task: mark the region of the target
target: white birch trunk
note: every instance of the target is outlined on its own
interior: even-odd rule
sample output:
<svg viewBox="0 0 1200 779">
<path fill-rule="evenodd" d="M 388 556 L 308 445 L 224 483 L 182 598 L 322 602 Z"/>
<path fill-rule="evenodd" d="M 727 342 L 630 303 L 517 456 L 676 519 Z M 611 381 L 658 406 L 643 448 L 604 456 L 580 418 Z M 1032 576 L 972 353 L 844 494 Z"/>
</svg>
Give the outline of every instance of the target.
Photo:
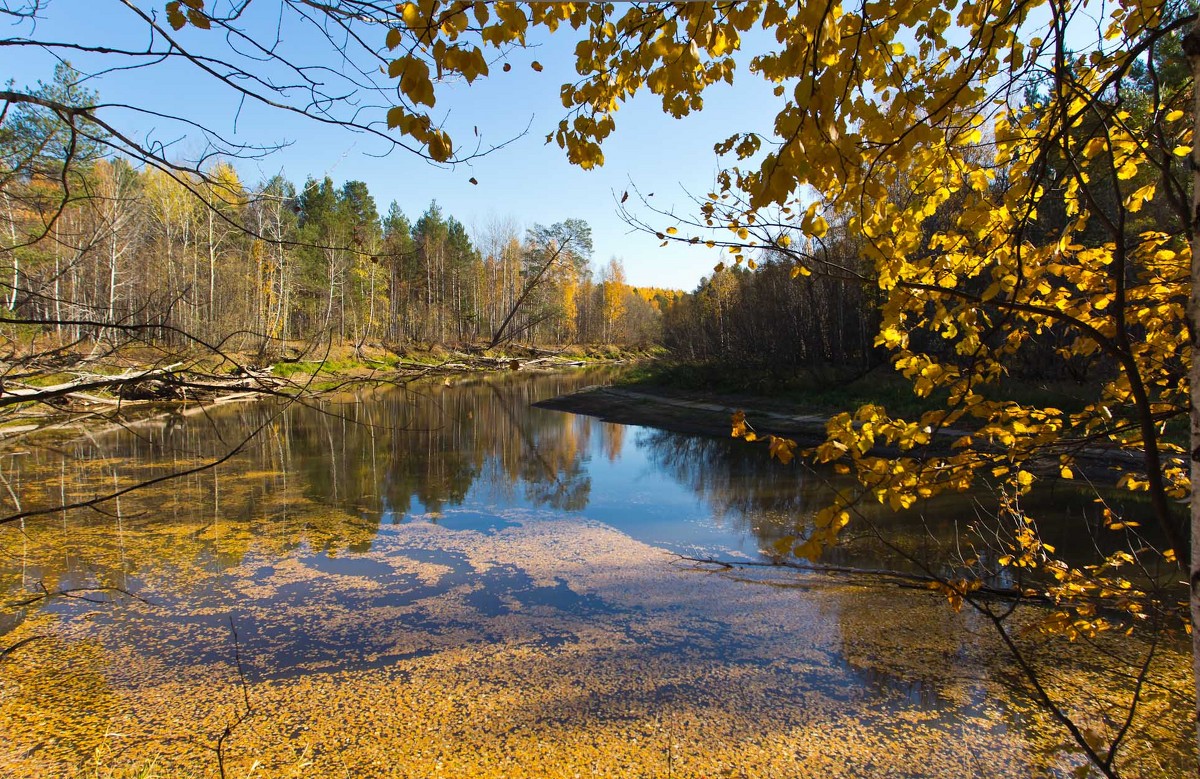
<svg viewBox="0 0 1200 779">
<path fill-rule="evenodd" d="M 16 250 L 17 240 L 17 233 L 15 227 L 15 212 L 10 199 L 5 193 L 4 197 L 7 208 L 10 239 L 13 278 L 8 309 L 15 312 L 17 301 L 17 294 L 19 283 L 19 261 Z"/>
<path fill-rule="evenodd" d="M 1191 153 L 1192 175 L 1192 220 L 1189 226 L 1191 238 L 1191 289 L 1188 310 L 1188 321 L 1191 338 L 1191 361 L 1189 370 L 1191 461 L 1190 539 L 1192 539 L 1190 561 L 1190 610 L 1193 629 L 1193 662 L 1195 678 L 1200 683 L 1200 576 L 1200 545 L 1194 541 L 1200 537 L 1200 487 L 1200 353 L 1197 349 L 1197 339 L 1200 335 L 1200 28 L 1193 28 L 1184 39 L 1183 48 L 1188 57 L 1193 73 L 1193 147 Z M 1200 716 L 1197 720 L 1197 738 L 1200 742 Z M 1200 713 L 1200 698 L 1196 709 Z M 1182 559 L 1183 550 L 1177 550 Z"/>
</svg>

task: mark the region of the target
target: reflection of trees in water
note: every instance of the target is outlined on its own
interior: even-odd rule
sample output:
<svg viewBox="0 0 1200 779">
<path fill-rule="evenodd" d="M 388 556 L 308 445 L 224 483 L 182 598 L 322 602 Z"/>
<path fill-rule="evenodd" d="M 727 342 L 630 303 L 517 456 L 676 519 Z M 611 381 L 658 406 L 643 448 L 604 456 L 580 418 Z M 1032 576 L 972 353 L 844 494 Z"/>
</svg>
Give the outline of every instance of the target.
<svg viewBox="0 0 1200 779">
<path fill-rule="evenodd" d="M 637 440 L 656 467 L 691 489 L 709 505 L 715 519 L 737 530 L 751 532 L 766 547 L 783 536 L 803 532 L 812 514 L 830 499 L 827 486 L 800 467 L 776 467 L 767 459 L 765 450 L 736 441 L 646 429 Z"/>
<path fill-rule="evenodd" d="M 815 472 L 796 462 L 785 466 L 771 460 L 765 448 L 737 441 L 647 430 L 638 437 L 653 464 L 704 499 L 716 520 L 737 531 L 751 533 L 766 551 L 782 536 L 803 536 L 810 531 L 814 513 L 832 502 L 835 489 L 854 491 L 851 479 L 826 472 Z M 997 496 L 986 491 L 941 496 L 912 510 L 897 512 L 872 501 L 860 502 L 840 544 L 824 551 L 823 562 L 840 565 L 952 572 L 958 556 L 995 556 L 1006 531 L 1003 527 L 1004 518 L 996 515 Z M 1094 492 L 1065 485 L 1042 500 L 1024 507 L 1038 520 L 1042 534 L 1069 562 L 1094 562 L 1102 508 Z M 1131 499 L 1122 495 L 1109 500 L 1109 505 Z"/>
<path fill-rule="evenodd" d="M 281 415 L 272 403 L 248 404 L 215 409 L 211 414 L 156 421 L 123 433 L 74 440 L 55 450 L 40 447 L 27 453 L 0 457 L 0 473 L 13 492 L 0 491 L 9 508 L 33 509 L 73 502 L 218 459 L 258 427 L 267 425 L 236 457 L 219 466 L 131 493 L 94 510 L 79 510 L 29 521 L 28 529 L 40 534 L 34 549 L 16 527 L 0 532 L 0 587 L 16 593 L 41 580 L 49 587 L 120 586 L 132 576 L 219 572 L 256 552 L 270 556 L 302 546 L 330 554 L 368 549 L 384 515 L 401 522 L 406 514 L 434 512 L 463 503 L 471 489 L 508 497 L 519 491 L 531 503 L 576 510 L 586 506 L 591 486 L 582 461 L 590 443 L 591 420 L 530 408 L 531 403 L 596 381 L 596 372 L 552 376 L 498 375 L 457 380 L 453 387 L 440 382 L 345 396 L 311 407 L 296 405 Z"/>
<path fill-rule="evenodd" d="M 814 512 L 833 502 L 834 490 L 850 486 L 829 474 L 815 473 L 798 463 L 783 465 L 771 460 L 765 448 L 732 440 L 698 437 L 659 431 L 648 431 L 641 439 L 652 460 L 660 468 L 693 491 L 709 505 L 715 518 L 737 530 L 755 535 L 762 549 L 770 551 L 776 541 L 786 536 L 802 537 L 811 531 Z M 940 539 L 953 539 L 959 530 L 952 519 L 945 518 L 935 527 L 916 514 L 895 515 L 882 506 L 867 505 L 860 507 L 867 521 L 887 534 L 889 543 L 895 544 L 919 560 L 945 559 L 945 550 L 939 550 Z M 827 549 L 822 560 L 827 563 L 876 567 L 882 564 L 908 568 L 900 557 L 879 542 L 861 519 L 845 531 L 843 544 Z"/>
</svg>

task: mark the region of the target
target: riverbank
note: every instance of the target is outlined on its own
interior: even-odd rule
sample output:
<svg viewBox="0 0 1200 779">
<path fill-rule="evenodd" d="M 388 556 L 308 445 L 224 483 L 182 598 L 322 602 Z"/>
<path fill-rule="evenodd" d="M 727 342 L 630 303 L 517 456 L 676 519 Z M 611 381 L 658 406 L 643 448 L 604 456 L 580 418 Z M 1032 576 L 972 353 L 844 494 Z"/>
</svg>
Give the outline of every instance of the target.
<svg viewBox="0 0 1200 779">
<path fill-rule="evenodd" d="M 762 398 L 710 395 L 702 392 L 690 393 L 672 390 L 604 386 L 589 387 L 577 392 L 533 404 L 541 408 L 591 416 L 608 422 L 653 427 L 674 432 L 722 437 L 729 437 L 731 430 L 731 417 L 737 411 L 744 411 L 757 433 L 786 436 L 804 442 L 815 443 L 824 439 L 828 415 L 821 413 L 800 413 L 794 408 Z"/>
<path fill-rule="evenodd" d="M 745 412 L 746 421 L 760 437 L 769 434 L 791 438 L 802 446 L 813 446 L 826 440 L 826 425 L 834 410 L 808 408 L 792 400 L 752 395 L 728 395 L 639 384 L 631 386 L 598 386 L 536 403 L 536 407 L 595 417 L 608 422 L 649 427 L 682 433 L 722 437 L 731 436 L 733 413 Z M 1136 452 L 1094 447 L 1072 450 L 1075 469 L 1080 477 L 1100 483 L 1113 483 L 1124 473 L 1142 464 Z M 906 456 L 930 456 L 952 452 L 956 441 L 969 434 L 965 430 L 946 429 L 936 431 L 930 444 L 919 450 L 903 452 Z M 1048 452 L 1042 460 L 1026 463 L 1026 468 L 1039 475 L 1057 477 L 1059 473 L 1058 452 Z M 896 456 L 903 453 L 896 447 L 880 445 L 869 452 L 880 456 Z M 853 403 L 843 410 L 853 410 Z"/>
<path fill-rule="evenodd" d="M 54 360 L 17 359 L 0 374 L 0 442 L 44 431 L 92 430 L 98 425 L 124 424 L 164 415 L 185 416 L 204 413 L 213 406 L 271 398 L 295 398 L 318 395 L 360 385 L 409 383 L 425 379 L 475 373 L 555 370 L 592 365 L 622 363 L 648 357 L 643 351 L 603 345 L 552 347 L 510 345 L 502 350 L 432 347 L 393 351 L 377 345 L 354 347 L 345 345 L 314 354 L 293 351 L 270 363 L 251 353 L 202 351 L 195 354 L 168 352 L 152 347 L 126 348 L 98 356 L 79 353 L 53 353 Z"/>
</svg>

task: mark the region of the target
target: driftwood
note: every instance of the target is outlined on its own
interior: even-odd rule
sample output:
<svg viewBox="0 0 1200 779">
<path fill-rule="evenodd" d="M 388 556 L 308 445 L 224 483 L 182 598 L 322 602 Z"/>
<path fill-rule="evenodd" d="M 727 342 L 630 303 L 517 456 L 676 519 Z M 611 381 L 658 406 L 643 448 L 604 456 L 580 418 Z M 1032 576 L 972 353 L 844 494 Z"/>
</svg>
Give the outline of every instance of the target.
<svg viewBox="0 0 1200 779">
<path fill-rule="evenodd" d="M 119 389 L 125 386 L 161 377 L 169 376 L 181 366 L 180 362 L 176 364 L 160 368 L 129 372 L 111 376 L 87 374 L 69 382 L 41 387 L 35 387 L 10 383 L 5 385 L 0 396 L 0 408 L 28 402 L 51 402 L 63 399 L 70 399 L 87 404 L 119 404 L 119 400 L 103 399 L 91 394 L 92 390 Z"/>
<path fill-rule="evenodd" d="M 585 366 L 586 361 L 553 355 L 528 359 L 516 357 L 494 357 L 470 354 L 457 354 L 444 362 L 435 364 L 419 363 L 414 361 L 402 360 L 395 365 L 400 368 L 410 369 L 414 371 L 413 377 L 454 373 L 486 372 L 575 367 Z"/>
<path fill-rule="evenodd" d="M 308 384 L 272 375 L 271 369 L 240 365 L 233 374 L 220 375 L 183 369 L 183 362 L 111 375 L 77 372 L 73 380 L 41 387 L 11 381 L 0 384 L 0 406 L 7 424 L 0 428 L 0 441 L 38 431 L 84 428 L 99 432 L 112 429 L 168 423 L 172 420 L 202 412 L 211 406 L 252 400 L 267 396 L 292 396 L 309 393 Z M 347 382 L 388 380 L 406 382 L 430 376 L 532 369 L 550 369 L 582 366 L 586 362 L 538 350 L 545 355 L 531 358 L 493 357 L 480 354 L 454 353 L 444 362 L 433 365 L 406 360 L 389 365 L 381 363 L 371 374 L 346 377 Z M 125 418 L 121 412 L 145 406 L 146 410 Z M 94 424 L 103 419 L 99 430 Z"/>
<path fill-rule="evenodd" d="M 258 394 L 280 389 L 287 383 L 265 371 L 243 369 L 231 377 L 180 370 L 181 362 L 168 366 L 113 375 L 84 374 L 69 382 L 39 387 L 8 383 L 0 393 L 0 408 L 18 404 L 35 402 L 59 405 L 66 403 L 82 407 L 95 406 L 115 407 L 168 401 L 211 400 L 237 390 Z M 96 395 L 95 391 L 109 391 L 111 396 Z"/>
<path fill-rule="evenodd" d="M 182 419 L 198 415 L 203 415 L 216 406 L 261 399 L 264 393 L 260 391 L 248 391 L 214 396 L 207 400 L 186 404 L 174 403 L 164 410 L 130 418 L 113 415 L 119 409 L 116 405 L 89 413 L 72 415 L 64 419 L 51 420 L 42 416 L 43 422 L 0 427 L 0 441 L 33 432 L 64 431 L 87 431 L 90 435 L 99 436 L 118 431 L 149 428 L 153 429 L 167 427 Z M 153 404 L 162 409 L 164 403 L 156 401 L 120 402 L 120 407 L 136 406 Z M 107 403 L 112 403 L 112 399 L 102 399 Z M 96 424 L 106 419 L 108 424 Z"/>
<path fill-rule="evenodd" d="M 11 423 L 0 428 L 0 439 L 8 439 L 32 432 L 84 428 L 96 432 L 147 424 L 199 413 L 215 405 L 250 400 L 286 391 L 290 383 L 264 370 L 240 368 L 236 374 L 225 376 L 181 370 L 182 362 L 157 368 L 129 371 L 116 375 L 80 374 L 71 381 L 40 387 L 10 382 L 0 388 L 0 409 L 7 408 L 6 415 Z M 139 414 L 132 418 L 113 418 L 127 410 L 165 405 L 175 406 L 159 413 Z M 108 420 L 111 424 L 97 429 L 95 425 L 97 418 Z"/>
</svg>

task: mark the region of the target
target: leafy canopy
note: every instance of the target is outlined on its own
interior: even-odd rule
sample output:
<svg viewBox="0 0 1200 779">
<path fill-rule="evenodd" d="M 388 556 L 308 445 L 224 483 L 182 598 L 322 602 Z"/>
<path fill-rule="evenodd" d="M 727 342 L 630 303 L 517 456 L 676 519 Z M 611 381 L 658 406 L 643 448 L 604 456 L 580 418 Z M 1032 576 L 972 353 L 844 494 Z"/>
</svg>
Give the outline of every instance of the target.
<svg viewBox="0 0 1200 779">
<path fill-rule="evenodd" d="M 424 0 L 399 4 L 381 32 L 397 100 L 387 113 L 387 126 L 421 143 L 434 161 L 454 160 L 454 140 L 433 118 L 440 91 L 451 81 L 475 82 L 516 48 L 547 34 L 572 35 L 578 79 L 559 88 L 566 115 L 547 138 L 584 170 L 603 164 L 603 143 L 616 129 L 618 107 L 641 92 L 651 92 L 675 118 L 703 109 L 706 88 L 749 76 L 772 83 L 780 106 L 769 127 L 754 126 L 714 144 L 725 163 L 689 234 L 665 226 L 662 239 L 725 245 L 739 264 L 753 251 L 769 250 L 793 262 L 795 276 L 819 271 L 876 286 L 884 300 L 878 341 L 919 395 L 946 399 L 940 407 L 908 420 L 872 404 L 830 420 L 827 441 L 810 454 L 855 473 L 861 489 L 820 513 L 810 534 L 787 541 L 791 552 L 813 557 L 835 540 L 856 499 L 871 498 L 898 508 L 987 479 L 1014 496 L 1030 489 L 1052 456 L 1054 474 L 1071 479 L 1078 454 L 1098 445 L 1131 453 L 1121 485 L 1148 493 L 1152 518 L 1168 540 L 1167 561 L 1186 543 L 1186 531 L 1169 504 L 1190 494 L 1184 450 L 1167 428 L 1188 410 L 1186 325 L 1190 211 L 1184 165 L 1193 140 L 1185 116 L 1191 88 L 1185 69 L 1162 60 L 1194 16 L 1161 0 L 1061 0 L 786 2 L 515 3 Z M 1094 359 L 1108 367 L 1099 392 L 1075 412 L 999 399 L 993 391 L 1023 347 L 1052 335 L 1066 359 Z M 832 228 L 862 241 L 863 266 L 831 264 L 822 250 Z M 1032 520 L 1018 514 L 1007 560 L 1046 560 L 1050 550 L 1025 537 Z M 172 26 L 205 26 L 203 0 L 185 0 L 168 6 Z M 785 460 L 793 456 L 794 444 L 771 439 L 772 453 Z M 1137 521 L 1117 518 L 1109 526 L 1128 533 Z"/>
<path fill-rule="evenodd" d="M 454 142 L 431 118 L 440 88 L 454 76 L 471 82 L 490 73 L 489 49 L 501 55 L 543 33 L 574 35 L 577 81 L 560 86 L 565 116 L 548 138 L 582 169 L 603 165 L 603 142 L 616 129 L 618 107 L 640 92 L 651 92 L 675 118 L 702 109 L 708 86 L 750 76 L 771 82 L 780 105 L 769 127 L 754 126 L 714 144 L 726 163 L 688 231 L 664 226 L 660 239 L 726 245 L 737 263 L 765 250 L 794 263 L 793 275 L 823 273 L 874 285 L 882 294 L 882 325 L 876 341 L 920 396 L 944 399 L 935 409 L 906 420 L 872 404 L 830 420 L 827 440 L 808 454 L 856 475 L 859 487 L 818 514 L 810 531 L 784 541 L 780 550 L 814 558 L 838 537 L 858 500 L 873 499 L 899 509 L 986 481 L 1006 496 L 999 511 L 1009 522 L 996 563 L 967 559 L 965 576 L 946 591 L 957 604 L 999 568 L 1043 569 L 1055 583 L 1060 631 L 1073 635 L 1101 629 L 1094 600 L 1135 589 L 1121 571 L 1133 558 L 1125 551 L 1088 570 L 1057 561 L 1017 499 L 1047 473 L 1073 479 L 1079 457 L 1099 447 L 1126 451 L 1121 486 L 1149 494 L 1148 518 L 1167 544 L 1158 551 L 1170 569 L 1187 541 L 1185 524 L 1169 504 L 1190 495 L 1185 449 L 1170 427 L 1188 411 L 1186 311 L 1189 287 L 1189 189 L 1184 172 L 1192 136 L 1185 116 L 1192 86 L 1185 67 L 1166 59 L 1193 16 L 1160 0 L 1101 2 L 1062 0 L 919 0 L 793 3 L 771 0 L 729 3 L 485 3 L 424 1 L 399 5 L 402 22 L 386 34 L 400 101 L 388 114 L 389 125 L 427 145 L 433 159 L 451 159 Z M 1093 360 L 1104 366 L 1097 391 L 1074 411 L 1011 401 L 995 390 L 1023 349 L 1046 339 L 1057 343 L 1063 360 Z M 828 261 L 832 228 L 861 242 L 864 263 L 848 266 Z M 1127 548 L 1146 550 L 1137 520 L 1108 513 L 1108 529 L 1131 536 Z M 768 436 L 772 454 L 787 462 L 797 450 L 793 442 Z M 1138 615 L 1146 601 L 1130 596 L 1121 606 Z M 754 438 L 753 430 L 739 417 L 733 435 Z"/>
</svg>

